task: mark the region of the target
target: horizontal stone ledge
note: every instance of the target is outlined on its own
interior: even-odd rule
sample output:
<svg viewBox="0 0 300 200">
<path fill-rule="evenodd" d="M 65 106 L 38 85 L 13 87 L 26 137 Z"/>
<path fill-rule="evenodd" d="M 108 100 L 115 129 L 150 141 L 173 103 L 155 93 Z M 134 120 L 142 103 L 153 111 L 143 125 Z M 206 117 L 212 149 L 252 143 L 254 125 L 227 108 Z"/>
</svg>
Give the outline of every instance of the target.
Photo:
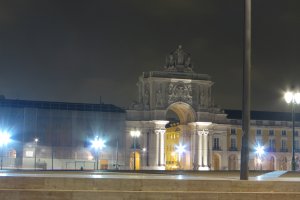
<svg viewBox="0 0 300 200">
<path fill-rule="evenodd" d="M 108 200 L 133 200 L 137 199 L 142 200 L 144 199 L 151 200 L 163 199 L 168 200 L 178 199 L 193 200 L 197 199 L 198 200 L 241 200 L 239 199 L 248 200 L 261 200 L 269 198 L 272 198 L 272 200 L 281 200 L 284 198 L 291 200 L 296 200 L 300 199 L 300 193 L 249 193 L 241 192 L 243 193 L 217 192 L 181 192 L 171 191 L 167 192 L 147 191 L 126 191 L 128 192 L 120 191 L 105 192 L 103 191 L 62 191 L 23 191 L 1 190 L 0 195 L 0 200 L 41 200 L 39 199 L 48 200 L 96 200 L 94 199 L 101 200 L 103 199 Z"/>
<path fill-rule="evenodd" d="M 300 192 L 300 182 L 290 181 L 249 181 L 227 180 L 177 180 L 143 179 L 108 179 L 64 178 L 50 178 L 16 177 L 0 177 L 0 189 L 16 189 L 20 190 L 24 189 L 43 190 L 51 190 L 89 191 L 93 190 L 98 191 L 100 190 L 105 191 L 186 191 L 190 192 L 197 191 L 208 192 L 212 191 L 227 192 Z"/>
<path fill-rule="evenodd" d="M 229 192 L 209 191 L 129 191 L 109 190 L 56 190 L 36 189 L 0 189 L 0 193 L 3 192 L 14 192 L 12 191 L 21 192 L 63 192 L 67 193 L 69 192 L 73 193 L 74 192 L 79 193 L 83 192 L 81 193 L 180 193 L 193 194 L 191 193 L 200 194 L 291 194 L 300 195 L 300 192 L 271 192 L 273 191 L 267 192 Z"/>
</svg>

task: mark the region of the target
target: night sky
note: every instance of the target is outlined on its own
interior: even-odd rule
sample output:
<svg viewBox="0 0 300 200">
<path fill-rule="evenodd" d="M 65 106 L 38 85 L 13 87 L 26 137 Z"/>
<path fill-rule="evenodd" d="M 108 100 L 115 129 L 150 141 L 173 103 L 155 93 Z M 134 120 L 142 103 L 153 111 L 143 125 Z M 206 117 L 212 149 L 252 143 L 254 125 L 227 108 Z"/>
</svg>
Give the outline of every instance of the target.
<svg viewBox="0 0 300 200">
<path fill-rule="evenodd" d="M 11 99 L 98 103 L 101 95 L 103 103 L 109 103 L 126 108 L 136 97 L 138 75 L 145 71 L 161 70 L 165 63 L 165 57 L 180 44 L 191 54 L 195 72 L 210 75 L 215 83 L 213 87 L 214 102 L 222 108 L 241 109 L 242 93 L 243 0 L 88 0 L 84 1 L 50 0 L 0 0 L 0 93 Z M 253 0 L 253 27 L 252 110 L 289 111 L 288 107 L 282 98 L 282 93 L 293 85 L 297 88 L 300 84 L 300 0 Z"/>
</svg>

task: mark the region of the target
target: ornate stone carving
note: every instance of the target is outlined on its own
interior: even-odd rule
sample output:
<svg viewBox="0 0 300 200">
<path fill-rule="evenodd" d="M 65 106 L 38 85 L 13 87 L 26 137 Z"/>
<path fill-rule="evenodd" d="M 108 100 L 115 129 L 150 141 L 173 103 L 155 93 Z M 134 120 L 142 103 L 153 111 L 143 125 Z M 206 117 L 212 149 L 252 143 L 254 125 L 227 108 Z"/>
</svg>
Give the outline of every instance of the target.
<svg viewBox="0 0 300 200">
<path fill-rule="evenodd" d="M 144 88 L 144 95 L 143 100 L 145 107 L 149 107 L 150 99 L 149 89 L 149 85 L 147 83 Z"/>
<path fill-rule="evenodd" d="M 190 54 L 187 53 L 183 50 L 181 45 L 179 45 L 177 49 L 175 51 L 171 52 L 169 56 L 167 56 L 166 60 L 165 71 L 184 72 L 193 72 L 192 67 L 191 59 Z"/>
<path fill-rule="evenodd" d="M 211 92 L 209 87 L 205 86 L 201 85 L 203 86 L 200 86 L 199 91 L 199 103 L 200 107 L 201 107 L 205 108 L 210 106 L 210 97 L 211 93 L 210 95 Z"/>
<path fill-rule="evenodd" d="M 164 103 L 163 92 L 162 94 L 162 89 L 161 84 L 160 86 L 156 92 L 156 107 L 163 107 Z"/>
<path fill-rule="evenodd" d="M 191 84 L 186 84 L 182 82 L 179 82 L 175 83 L 170 83 L 169 86 L 169 96 L 168 103 L 170 104 L 179 101 L 185 102 L 189 104 L 192 104 L 192 98 L 191 93 L 192 91 Z"/>
</svg>

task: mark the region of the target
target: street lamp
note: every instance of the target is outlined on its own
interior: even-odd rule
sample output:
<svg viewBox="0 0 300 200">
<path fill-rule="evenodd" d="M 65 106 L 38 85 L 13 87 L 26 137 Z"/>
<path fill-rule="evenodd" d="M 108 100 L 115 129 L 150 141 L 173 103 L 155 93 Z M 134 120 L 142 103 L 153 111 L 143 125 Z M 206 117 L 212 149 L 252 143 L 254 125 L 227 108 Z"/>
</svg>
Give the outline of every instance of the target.
<svg viewBox="0 0 300 200">
<path fill-rule="evenodd" d="M 37 144 L 39 140 L 38 138 L 34 138 L 35 145 L 34 158 L 34 167 L 36 171 L 36 156 Z"/>
<path fill-rule="evenodd" d="M 0 138 L 1 154 L 1 168 L 0 168 L 2 171 L 3 162 L 4 146 L 8 144 L 10 141 L 10 134 L 8 132 L 4 131 L 0 131 Z"/>
<path fill-rule="evenodd" d="M 92 142 L 92 149 L 93 147 L 96 151 L 96 162 L 97 160 L 96 168 L 98 171 L 99 167 L 99 152 L 104 146 L 105 148 L 105 141 L 100 138 L 99 139 L 97 135 L 94 140 Z"/>
<path fill-rule="evenodd" d="M 136 169 L 136 138 L 140 137 L 141 132 L 138 130 L 133 130 L 135 131 L 130 131 L 130 134 L 133 139 L 134 154 L 134 160 L 133 165 L 134 165 L 133 167 L 135 171 Z"/>
<path fill-rule="evenodd" d="M 292 171 L 294 171 L 296 170 L 295 153 L 295 115 L 295 107 L 294 109 L 295 104 L 300 104 L 300 93 L 296 92 L 297 93 L 291 92 L 286 92 L 284 96 L 286 103 L 290 104 L 291 102 L 292 106 L 292 161 L 291 166 L 292 164 Z"/>
</svg>

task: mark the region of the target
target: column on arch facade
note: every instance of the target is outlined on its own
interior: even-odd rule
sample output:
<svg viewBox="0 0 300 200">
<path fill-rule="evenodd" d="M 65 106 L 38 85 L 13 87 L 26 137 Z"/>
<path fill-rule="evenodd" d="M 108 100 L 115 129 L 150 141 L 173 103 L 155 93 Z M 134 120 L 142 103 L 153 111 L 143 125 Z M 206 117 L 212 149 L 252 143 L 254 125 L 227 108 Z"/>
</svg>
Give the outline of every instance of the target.
<svg viewBox="0 0 300 200">
<path fill-rule="evenodd" d="M 199 138 L 197 138 L 198 146 L 198 150 L 196 154 L 197 155 L 198 169 L 199 170 L 209 170 L 210 166 L 209 165 L 209 147 L 210 149 L 209 140 L 209 132 L 208 125 L 212 124 L 211 123 L 207 123 L 199 122 L 197 123 L 202 125 L 198 125 L 196 129 L 197 134 L 195 135 Z"/>
<path fill-rule="evenodd" d="M 210 133 L 209 128 L 211 124 L 211 122 L 193 122 L 188 124 L 192 127 L 191 132 L 191 152 L 193 169 L 196 170 L 209 170 L 210 164 L 211 145 L 210 144 L 211 140 L 210 139 Z"/>
<path fill-rule="evenodd" d="M 168 122 L 169 121 L 161 120 L 155 120 L 154 123 L 155 123 L 155 127 L 154 129 L 156 137 L 156 146 L 155 144 L 156 150 L 156 159 L 157 163 L 156 164 L 158 169 L 164 169 L 165 167 L 165 130 L 166 132 L 165 126 Z"/>
</svg>

